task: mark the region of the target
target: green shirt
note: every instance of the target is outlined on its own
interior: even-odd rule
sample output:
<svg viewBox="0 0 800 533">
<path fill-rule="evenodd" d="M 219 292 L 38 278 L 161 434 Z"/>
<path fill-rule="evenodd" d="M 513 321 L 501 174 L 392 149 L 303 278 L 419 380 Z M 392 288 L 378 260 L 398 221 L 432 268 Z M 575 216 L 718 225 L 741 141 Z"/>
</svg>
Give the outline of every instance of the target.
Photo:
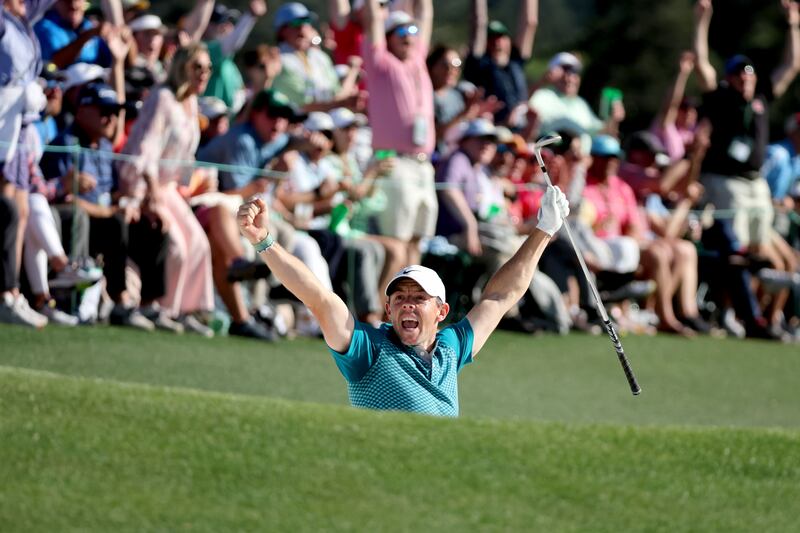
<svg viewBox="0 0 800 533">
<path fill-rule="evenodd" d="M 349 395 L 352 406 L 383 410 L 397 410 L 443 416 L 457 416 L 459 412 L 457 374 L 463 366 L 472 362 L 472 352 L 474 336 L 471 325 L 466 318 L 437 332 L 435 346 L 427 359 L 414 348 L 401 344 L 390 324 L 384 324 L 378 329 L 357 321 L 349 348 L 344 354 L 330 349 L 338 367 L 348 382 Z"/>
<path fill-rule="evenodd" d="M 240 71 L 230 56 L 223 55 L 221 43 L 217 39 L 206 43 L 213 68 L 204 96 L 214 96 L 223 100 L 230 110 L 237 111 L 244 102 L 244 83 Z"/>
</svg>

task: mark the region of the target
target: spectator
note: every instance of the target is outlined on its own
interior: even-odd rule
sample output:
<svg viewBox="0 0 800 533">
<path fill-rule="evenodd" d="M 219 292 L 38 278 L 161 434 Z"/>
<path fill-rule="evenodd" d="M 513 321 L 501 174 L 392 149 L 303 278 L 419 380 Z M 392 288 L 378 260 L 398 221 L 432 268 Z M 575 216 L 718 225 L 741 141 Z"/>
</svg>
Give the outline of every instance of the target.
<svg viewBox="0 0 800 533">
<path fill-rule="evenodd" d="M 220 99 L 212 96 L 204 96 L 198 100 L 199 112 L 205 122 L 201 120 L 201 132 L 200 147 L 204 146 L 210 141 L 218 136 L 225 134 L 229 130 L 230 124 L 228 114 L 228 109 L 224 102 Z"/>
<path fill-rule="evenodd" d="M 432 84 L 425 65 L 432 30 L 433 8 L 431 0 L 415 0 L 415 18 L 402 11 L 394 11 L 382 22 L 378 0 L 369 0 L 366 5 L 367 26 L 368 30 L 363 52 L 367 83 L 370 88 L 369 109 L 375 154 L 392 153 L 397 155 L 393 172 L 378 185 L 395 203 L 395 209 L 385 210 L 380 219 L 380 233 L 407 242 L 407 249 L 403 264 L 418 264 L 421 256 L 419 245 L 421 237 L 433 236 L 438 208 L 434 184 L 434 173 L 430 158 L 435 146 L 435 132 Z"/>
<path fill-rule="evenodd" d="M 312 26 L 318 16 L 301 3 L 291 2 L 282 5 L 275 14 L 274 26 L 281 55 L 282 69 L 272 84 L 274 88 L 288 97 L 291 102 L 306 111 L 326 111 L 338 107 L 359 107 L 359 95 L 341 94 L 338 77 L 330 57 L 311 42 L 316 33 Z"/>
<path fill-rule="evenodd" d="M 53 7 L 35 27 L 35 32 L 40 44 L 43 58 L 55 64 L 61 69 L 77 62 L 95 64 L 105 67 L 110 66 L 112 58 L 106 41 L 115 29 L 110 23 L 104 22 L 96 25 L 86 18 L 85 14 L 89 4 L 82 0 L 56 0 Z"/>
<path fill-rule="evenodd" d="M 214 96 L 221 99 L 234 114 L 238 113 L 245 103 L 246 96 L 244 84 L 241 74 L 233 59 L 234 54 L 242 48 L 259 18 L 263 17 L 267 11 L 265 0 L 250 0 L 247 12 L 239 16 L 238 11 L 226 8 L 220 4 L 216 4 L 205 36 L 213 67 L 212 74 L 205 92 L 205 96 Z"/>
<path fill-rule="evenodd" d="M 128 288 L 125 271 L 127 258 L 132 259 L 139 267 L 142 280 L 141 302 L 147 307 L 164 294 L 164 264 L 158 260 L 165 255 L 167 241 L 160 229 L 154 229 L 148 221 L 141 219 L 139 207 L 128 198 L 119 198 L 117 173 L 111 155 L 111 140 L 116 130 L 119 113 L 122 106 L 111 86 L 99 83 L 86 85 L 80 92 L 74 125 L 53 141 L 56 146 L 80 146 L 85 149 L 78 156 L 77 168 L 73 167 L 74 156 L 68 153 L 53 152 L 45 154 L 42 164 L 45 175 L 59 179 L 57 194 L 62 201 L 67 200 L 77 191 L 76 204 L 89 216 L 88 241 L 71 243 L 77 257 L 103 255 L 103 272 L 106 279 L 106 290 L 115 304 L 110 317 L 111 323 L 152 330 L 156 321 L 160 327 L 173 331 L 182 331 L 181 327 L 154 309 L 150 320 L 137 309 Z"/>
<path fill-rule="evenodd" d="M 144 14 L 130 21 L 129 27 L 134 37 L 136 54 L 132 61 L 131 66 L 145 68 L 150 72 L 157 83 L 163 82 L 166 77 L 166 71 L 161 59 L 161 55 L 167 28 L 163 24 L 158 16 L 151 14 Z"/>
<path fill-rule="evenodd" d="M 701 180 L 706 190 L 706 199 L 718 209 L 734 209 L 733 229 L 740 245 L 765 256 L 772 236 L 771 228 L 774 214 L 768 184 L 760 173 L 765 158 L 769 132 L 767 105 L 769 101 L 784 94 L 800 69 L 800 15 L 797 2 L 786 0 L 782 1 L 788 28 L 784 59 L 769 78 L 762 78 L 760 84 L 755 67 L 745 55 L 735 55 L 726 62 L 723 81 L 718 82 L 716 71 L 709 61 L 708 32 L 713 10 L 711 0 L 697 0 L 695 11 L 695 25 L 694 48 L 696 59 L 695 69 L 700 87 L 703 91 L 703 103 L 700 113 L 701 119 L 712 127 L 709 149 L 703 163 Z"/>
<path fill-rule="evenodd" d="M 779 208 L 790 210 L 796 207 L 792 197 L 793 193 L 800 178 L 800 134 L 800 113 L 794 113 L 786 120 L 784 129 L 786 137 L 780 141 L 767 146 L 767 154 L 764 165 L 761 170 L 769 186 L 773 202 Z"/>
<path fill-rule="evenodd" d="M 361 57 L 363 39 L 364 41 L 365 0 L 329 0 L 329 15 L 330 23 L 336 45 L 333 51 L 333 60 L 336 65 L 343 65 L 348 64 L 353 56 Z M 389 11 L 391 0 L 379 0 L 381 11 L 381 16 L 385 19 Z"/>
<path fill-rule="evenodd" d="M 46 105 L 46 99 L 37 78 L 42 68 L 42 59 L 40 49 L 32 30 L 33 25 L 51 5 L 51 1 L 40 2 L 15 0 L 5 1 L 0 6 L 0 141 L 7 144 L 0 147 L 0 172 L 2 176 L 2 205 L 0 209 L 3 260 L 1 269 L 0 290 L 2 297 L 0 304 L 0 321 L 43 327 L 47 324 L 47 318 L 32 310 L 27 301 L 19 292 L 18 285 L 22 256 L 22 245 L 28 217 L 28 193 L 31 174 L 32 155 L 25 142 L 19 140 L 28 138 L 27 131 Z"/>
<path fill-rule="evenodd" d="M 246 95 L 247 101 L 251 101 L 254 96 L 263 89 L 269 89 L 280 72 L 282 67 L 280 57 L 280 53 L 279 48 L 261 44 L 257 48 L 244 52 L 243 57 Z"/>
<path fill-rule="evenodd" d="M 200 138 L 197 98 L 205 89 L 211 70 L 210 59 L 205 44 L 193 43 L 177 52 L 171 64 L 166 83 L 150 93 L 129 136 L 123 152 L 136 157 L 121 166 L 121 191 L 142 197 L 144 184 L 148 190 L 143 209 L 149 216 L 158 220 L 169 234 L 170 246 L 166 264 L 167 290 L 162 302 L 170 318 L 178 318 L 187 330 L 209 337 L 214 333 L 194 315 L 213 310 L 213 283 L 210 247 L 204 231 L 184 199 L 177 190 L 177 185 L 187 172 L 183 166 L 162 164 L 163 160 L 192 161 Z"/>
<path fill-rule="evenodd" d="M 532 95 L 529 102 L 530 106 L 539 116 L 541 132 L 567 128 L 581 133 L 582 147 L 585 154 L 591 149 L 591 136 L 602 132 L 617 137 L 619 125 L 625 118 L 625 110 L 621 100 L 614 100 L 607 120 L 603 122 L 594 112 L 586 101 L 578 94 L 581 82 L 582 63 L 575 55 L 567 52 L 562 52 L 555 55 L 548 64 L 548 70 L 545 76 L 548 86 L 537 89 Z"/>
<path fill-rule="evenodd" d="M 465 63 L 465 79 L 484 89 L 486 95 L 495 97 L 505 105 L 495 112 L 495 123 L 506 124 L 513 128 L 519 128 L 525 125 L 525 118 L 527 111 L 526 102 L 528 91 L 524 70 L 525 64 L 531 57 L 538 21 L 538 0 L 521 0 L 518 27 L 513 44 L 510 31 L 502 22 L 495 20 L 488 22 L 487 5 L 486 0 L 472 0 L 473 6 L 471 23 L 470 52 Z"/>
<path fill-rule="evenodd" d="M 664 146 L 667 154 L 673 162 L 680 160 L 687 154 L 687 148 L 693 143 L 697 117 L 697 106 L 692 100 L 685 97 L 685 88 L 695 64 L 694 52 L 686 51 L 681 54 L 679 62 L 679 70 L 660 110 L 653 122 L 651 130 Z"/>
</svg>

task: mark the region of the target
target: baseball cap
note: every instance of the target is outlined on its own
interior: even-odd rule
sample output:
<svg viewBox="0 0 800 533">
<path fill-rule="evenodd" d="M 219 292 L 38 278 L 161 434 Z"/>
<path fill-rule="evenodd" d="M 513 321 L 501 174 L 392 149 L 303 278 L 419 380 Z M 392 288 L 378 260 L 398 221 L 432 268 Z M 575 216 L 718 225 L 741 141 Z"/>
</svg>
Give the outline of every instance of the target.
<svg viewBox="0 0 800 533">
<path fill-rule="evenodd" d="M 413 25 L 415 22 L 413 17 L 404 11 L 396 11 L 391 11 L 384 21 L 384 30 L 386 34 L 390 33 L 397 28 L 402 26 Z"/>
<path fill-rule="evenodd" d="M 307 115 L 303 113 L 282 93 L 273 89 L 264 89 L 258 92 L 253 100 L 252 111 L 259 111 L 266 109 L 270 117 L 277 118 L 286 118 L 291 122 L 301 122 L 305 119 Z"/>
<path fill-rule="evenodd" d="M 161 20 L 157 15 L 150 14 L 146 14 L 133 19 L 128 25 L 131 31 L 135 32 L 153 30 L 158 30 L 162 32 L 167 31 Z"/>
<path fill-rule="evenodd" d="M 601 157 L 614 157 L 619 158 L 621 150 L 619 142 L 617 139 L 609 135 L 602 134 L 593 137 L 592 140 L 590 155 Z"/>
<path fill-rule="evenodd" d="M 497 140 L 498 134 L 495 125 L 490 121 L 484 118 L 478 118 L 468 121 L 461 134 L 461 140 L 474 137 L 491 137 Z"/>
<path fill-rule="evenodd" d="M 561 52 L 552 57 L 548 64 L 548 70 L 555 68 L 555 67 L 568 68 L 580 73 L 583 67 L 581 61 L 574 54 L 567 52 Z"/>
<path fill-rule="evenodd" d="M 119 101 L 115 90 L 107 84 L 98 82 L 89 84 L 83 87 L 78 95 L 77 106 L 88 105 L 96 105 L 103 108 L 121 109 L 126 106 Z"/>
<path fill-rule="evenodd" d="M 64 81 L 62 85 L 63 90 L 66 91 L 71 88 L 79 86 L 99 79 L 106 80 L 109 70 L 95 64 L 83 63 L 74 63 L 62 71 Z"/>
<path fill-rule="evenodd" d="M 515 134 L 508 128 L 504 126 L 496 126 L 495 130 L 498 142 L 505 144 L 512 144 L 515 142 L 514 139 Z"/>
<path fill-rule="evenodd" d="M 209 21 L 214 24 L 221 24 L 229 22 L 231 23 L 235 23 L 241 15 L 241 12 L 236 9 L 229 8 L 216 2 Z"/>
<path fill-rule="evenodd" d="M 332 119 L 335 129 L 346 128 L 354 124 L 358 126 L 363 126 L 367 124 L 367 119 L 365 115 L 361 114 L 357 114 L 346 108 L 339 107 L 330 111 L 330 118 Z"/>
<path fill-rule="evenodd" d="M 411 265 L 404 268 L 394 276 L 387 286 L 385 292 L 385 296 L 390 296 L 394 291 L 397 282 L 402 279 L 410 279 L 418 283 L 423 290 L 432 297 L 439 297 L 444 303 L 446 300 L 446 293 L 444 284 L 438 274 L 430 268 L 419 265 Z"/>
<path fill-rule="evenodd" d="M 647 131 L 640 131 L 632 134 L 626 141 L 626 153 L 635 150 L 643 150 L 652 153 L 655 157 L 655 161 L 656 165 L 661 167 L 669 165 L 670 161 L 667 151 L 663 143 L 654 133 Z"/>
<path fill-rule="evenodd" d="M 505 24 L 498 20 L 493 20 L 489 22 L 487 28 L 487 32 L 488 36 L 510 36 L 510 32 Z"/>
<path fill-rule="evenodd" d="M 744 70 L 746 71 L 749 69 L 748 73 L 752 74 L 756 72 L 752 61 L 749 57 L 741 54 L 737 54 L 727 60 L 725 64 L 725 74 L 728 75 L 736 74 Z"/>
<path fill-rule="evenodd" d="M 212 96 L 203 96 L 198 101 L 199 112 L 209 120 L 214 120 L 228 113 L 228 108 L 224 101 L 219 98 Z"/>
<path fill-rule="evenodd" d="M 290 2 L 282 5 L 277 11 L 273 22 L 273 26 L 276 31 L 294 20 L 303 19 L 309 19 L 309 21 L 314 22 L 317 20 L 317 14 L 311 11 L 304 5 L 298 2 Z"/>
<path fill-rule="evenodd" d="M 303 124 L 306 130 L 314 132 L 323 131 L 332 131 L 336 128 L 331 117 L 328 113 L 320 112 L 310 112 Z"/>
</svg>

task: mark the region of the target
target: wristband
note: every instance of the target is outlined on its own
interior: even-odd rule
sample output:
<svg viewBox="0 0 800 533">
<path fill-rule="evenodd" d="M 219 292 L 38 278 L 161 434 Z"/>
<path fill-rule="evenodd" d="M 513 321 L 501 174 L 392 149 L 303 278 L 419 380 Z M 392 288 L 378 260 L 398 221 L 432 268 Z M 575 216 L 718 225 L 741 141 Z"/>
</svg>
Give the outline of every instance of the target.
<svg viewBox="0 0 800 533">
<path fill-rule="evenodd" d="M 257 243 L 253 245 L 255 249 L 256 253 L 262 253 L 272 247 L 275 241 L 269 232 L 264 239 Z"/>
</svg>

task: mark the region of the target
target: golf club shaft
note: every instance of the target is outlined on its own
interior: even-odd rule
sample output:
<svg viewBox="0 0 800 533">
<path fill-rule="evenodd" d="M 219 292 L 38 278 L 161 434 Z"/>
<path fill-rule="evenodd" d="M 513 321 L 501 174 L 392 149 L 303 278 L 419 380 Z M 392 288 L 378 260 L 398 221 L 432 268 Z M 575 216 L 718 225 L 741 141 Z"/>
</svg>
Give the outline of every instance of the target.
<svg viewBox="0 0 800 533">
<path fill-rule="evenodd" d="M 638 395 L 642 391 L 636 379 L 618 336 L 616 329 L 610 320 L 582 255 L 574 240 L 569 226 L 565 217 L 563 220 L 563 227 L 570 243 L 575 253 L 594 299 L 596 308 L 600 316 L 604 323 L 605 328 L 613 344 L 619 360 L 633 395 Z M 536 157 L 548 186 L 553 186 L 541 156 L 540 147 L 536 147 Z"/>
</svg>

